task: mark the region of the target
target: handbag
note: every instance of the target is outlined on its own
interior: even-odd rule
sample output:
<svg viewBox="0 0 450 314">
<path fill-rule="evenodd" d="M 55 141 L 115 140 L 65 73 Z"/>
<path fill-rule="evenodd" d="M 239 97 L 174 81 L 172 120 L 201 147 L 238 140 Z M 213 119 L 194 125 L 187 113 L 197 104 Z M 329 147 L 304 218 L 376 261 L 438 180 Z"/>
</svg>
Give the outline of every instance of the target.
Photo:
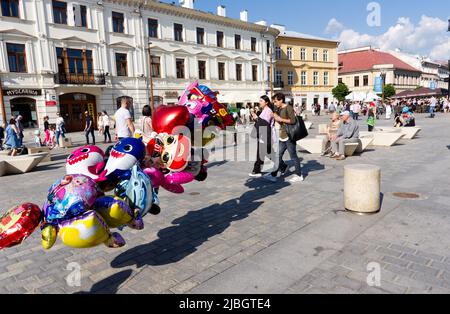
<svg viewBox="0 0 450 314">
<path fill-rule="evenodd" d="M 285 125 L 288 136 L 291 141 L 296 142 L 305 138 L 309 135 L 308 131 L 302 117 L 300 116 L 296 116 L 296 123 L 292 125 L 288 125 L 288 124 Z"/>
</svg>

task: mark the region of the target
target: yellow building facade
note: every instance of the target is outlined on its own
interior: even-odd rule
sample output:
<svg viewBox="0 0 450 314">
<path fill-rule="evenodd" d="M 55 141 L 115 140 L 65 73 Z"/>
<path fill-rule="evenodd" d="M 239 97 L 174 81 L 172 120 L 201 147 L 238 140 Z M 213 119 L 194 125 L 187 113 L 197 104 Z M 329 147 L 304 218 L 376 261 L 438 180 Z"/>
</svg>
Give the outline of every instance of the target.
<svg viewBox="0 0 450 314">
<path fill-rule="evenodd" d="M 312 110 L 314 104 L 319 103 L 322 108 L 326 108 L 330 103 L 335 101 L 331 91 L 338 83 L 338 51 L 339 42 L 288 31 L 279 26 L 280 34 L 276 41 L 275 54 L 276 63 L 274 71 L 274 82 L 275 92 L 282 92 L 292 100 L 293 104 L 297 104 L 304 105 L 308 110 Z"/>
</svg>

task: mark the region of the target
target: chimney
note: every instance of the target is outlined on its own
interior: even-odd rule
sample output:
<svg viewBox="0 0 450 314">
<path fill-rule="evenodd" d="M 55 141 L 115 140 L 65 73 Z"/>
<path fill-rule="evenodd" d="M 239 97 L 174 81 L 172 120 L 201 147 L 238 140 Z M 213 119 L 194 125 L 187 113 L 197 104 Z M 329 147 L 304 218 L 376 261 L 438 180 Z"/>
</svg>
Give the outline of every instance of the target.
<svg viewBox="0 0 450 314">
<path fill-rule="evenodd" d="M 194 6 L 195 0 L 179 0 L 180 5 L 185 8 L 194 9 Z"/>
<path fill-rule="evenodd" d="M 248 11 L 246 10 L 244 10 L 240 12 L 240 20 L 246 22 L 248 22 Z"/>
<path fill-rule="evenodd" d="M 226 17 L 226 7 L 222 5 L 220 5 L 219 7 L 218 5 L 217 11 L 217 15 L 219 16 Z"/>
</svg>

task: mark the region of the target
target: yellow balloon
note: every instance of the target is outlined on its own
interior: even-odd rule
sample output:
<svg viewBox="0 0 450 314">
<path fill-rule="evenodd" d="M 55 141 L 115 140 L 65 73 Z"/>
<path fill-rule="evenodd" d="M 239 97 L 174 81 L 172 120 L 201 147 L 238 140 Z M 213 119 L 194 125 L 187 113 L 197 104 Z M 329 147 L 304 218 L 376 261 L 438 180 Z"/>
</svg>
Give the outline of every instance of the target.
<svg viewBox="0 0 450 314">
<path fill-rule="evenodd" d="M 51 249 L 54 245 L 56 241 L 57 237 L 57 232 L 56 227 L 49 225 L 43 229 L 41 234 L 42 240 L 42 245 L 45 250 L 47 250 Z"/>
<path fill-rule="evenodd" d="M 111 234 L 104 220 L 94 211 L 90 211 L 83 215 L 70 221 L 67 221 L 60 224 L 59 237 L 65 245 L 75 248 L 89 248 L 97 246 L 108 241 L 111 236 Z"/>
</svg>

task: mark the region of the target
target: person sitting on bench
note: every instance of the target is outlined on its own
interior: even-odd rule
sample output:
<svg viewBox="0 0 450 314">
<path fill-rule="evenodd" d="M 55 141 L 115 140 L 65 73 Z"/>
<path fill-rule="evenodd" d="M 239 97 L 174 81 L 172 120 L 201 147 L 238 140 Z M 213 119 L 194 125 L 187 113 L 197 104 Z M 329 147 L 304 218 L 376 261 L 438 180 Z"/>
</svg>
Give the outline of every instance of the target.
<svg viewBox="0 0 450 314">
<path fill-rule="evenodd" d="M 331 140 L 332 152 L 331 158 L 342 161 L 346 159 L 345 152 L 345 144 L 354 143 L 359 143 L 359 127 L 356 121 L 351 118 L 350 112 L 346 111 L 341 114 L 341 119 L 343 124 L 339 130 L 336 135 L 332 136 Z"/>
</svg>

